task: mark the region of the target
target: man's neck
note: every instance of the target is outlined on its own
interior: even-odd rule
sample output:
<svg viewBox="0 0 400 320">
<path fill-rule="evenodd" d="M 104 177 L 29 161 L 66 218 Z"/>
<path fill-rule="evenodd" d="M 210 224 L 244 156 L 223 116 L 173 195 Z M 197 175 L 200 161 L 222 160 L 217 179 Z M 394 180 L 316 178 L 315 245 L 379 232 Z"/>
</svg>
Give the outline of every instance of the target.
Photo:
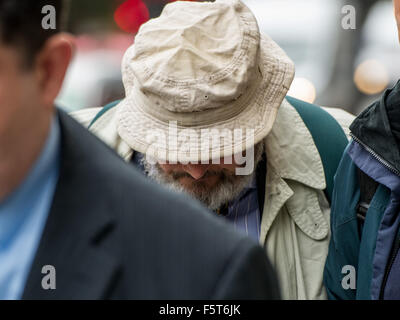
<svg viewBox="0 0 400 320">
<path fill-rule="evenodd" d="M 47 139 L 50 130 L 51 120 L 51 116 L 45 116 L 40 119 L 39 118 L 33 119 L 29 125 L 24 127 L 24 130 L 16 130 L 7 135 L 3 142 L 0 136 L 0 204 L 20 185 L 28 174 L 37 159 L 38 159 Z"/>
</svg>

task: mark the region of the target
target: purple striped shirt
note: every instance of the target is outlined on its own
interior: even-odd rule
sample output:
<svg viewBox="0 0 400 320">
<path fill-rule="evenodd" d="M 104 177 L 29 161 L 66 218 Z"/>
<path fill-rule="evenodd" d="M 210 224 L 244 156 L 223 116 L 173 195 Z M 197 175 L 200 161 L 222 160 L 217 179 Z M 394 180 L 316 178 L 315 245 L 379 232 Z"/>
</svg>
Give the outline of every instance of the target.
<svg viewBox="0 0 400 320">
<path fill-rule="evenodd" d="M 243 190 L 238 197 L 229 204 L 228 209 L 228 214 L 224 217 L 234 224 L 236 230 L 243 232 L 247 235 L 252 238 L 258 242 L 260 235 L 260 223 L 261 217 L 259 205 L 258 200 L 257 183 L 255 175 L 250 185 Z"/>
</svg>

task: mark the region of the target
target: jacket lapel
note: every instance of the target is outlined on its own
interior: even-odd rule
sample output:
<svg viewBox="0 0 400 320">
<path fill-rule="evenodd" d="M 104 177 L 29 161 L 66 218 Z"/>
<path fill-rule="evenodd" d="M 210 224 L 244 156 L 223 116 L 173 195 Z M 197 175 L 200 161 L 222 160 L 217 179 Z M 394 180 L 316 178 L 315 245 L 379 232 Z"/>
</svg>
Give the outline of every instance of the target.
<svg viewBox="0 0 400 320">
<path fill-rule="evenodd" d="M 118 263 L 116 258 L 108 254 L 102 247 L 113 230 L 114 222 L 108 211 L 112 208 L 104 208 L 104 202 L 97 201 L 102 195 L 96 193 L 95 180 L 96 174 L 90 166 L 90 157 L 97 155 L 89 155 L 85 148 L 85 133 L 83 128 L 72 120 L 60 110 L 59 114 L 62 137 L 61 146 L 62 156 L 59 179 L 52 205 L 39 247 L 30 272 L 22 299 L 97 299 L 106 298 L 111 279 L 118 270 Z M 56 290 L 45 290 L 42 286 L 42 281 L 46 274 L 42 274 L 42 268 L 47 265 L 54 266 L 56 273 Z"/>
<path fill-rule="evenodd" d="M 265 140 L 265 145 L 267 157 L 267 175 L 265 193 L 265 202 L 262 217 L 260 243 L 264 245 L 269 231 L 277 215 L 284 205 L 292 198 L 297 197 L 296 193 L 289 184 L 290 181 L 295 181 L 314 190 L 322 190 L 326 187 L 324 171 L 320 156 L 310 133 L 296 110 L 284 99 L 279 110 L 277 118 L 271 131 Z M 314 227 L 312 218 L 308 220 L 306 211 L 291 210 L 295 222 L 299 222 L 302 229 L 313 230 Z M 318 201 L 314 200 L 312 205 L 318 206 Z M 316 208 L 316 212 L 321 211 Z M 325 228 L 325 222 L 322 226 Z M 306 204 L 310 204 L 309 200 Z"/>
<path fill-rule="evenodd" d="M 265 192 L 265 197 L 264 206 L 261 223 L 260 243 L 263 247 L 266 241 L 267 235 L 276 217 L 281 209 L 288 200 L 292 197 L 294 193 L 288 185 L 279 175 L 272 166 L 269 166 L 267 172 Z"/>
</svg>

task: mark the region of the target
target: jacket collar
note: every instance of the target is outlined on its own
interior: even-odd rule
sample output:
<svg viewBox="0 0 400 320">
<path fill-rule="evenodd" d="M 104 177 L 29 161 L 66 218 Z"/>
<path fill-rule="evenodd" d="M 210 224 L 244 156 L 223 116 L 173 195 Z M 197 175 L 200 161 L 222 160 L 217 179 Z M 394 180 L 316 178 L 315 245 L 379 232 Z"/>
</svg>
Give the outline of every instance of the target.
<svg viewBox="0 0 400 320">
<path fill-rule="evenodd" d="M 400 113 L 398 108 L 400 101 L 400 80 L 394 87 L 385 91 L 381 98 L 366 109 L 356 118 L 350 127 L 351 133 L 354 139 L 370 152 L 375 154 L 375 158 L 379 157 L 381 162 L 385 162 L 386 165 L 394 169 L 394 171 L 400 172 L 400 152 L 399 148 L 400 144 Z"/>
<path fill-rule="evenodd" d="M 104 208 L 104 201 L 100 205 L 96 199 L 101 193 L 101 186 L 92 183 L 96 174 L 93 163 L 96 156 L 96 149 L 92 150 L 93 142 L 88 136 L 87 132 L 67 115 L 60 110 L 59 114 L 61 133 L 61 159 L 59 179 L 48 219 L 24 290 L 23 299 L 72 299 L 103 298 L 110 281 L 118 266 L 117 260 L 103 251 L 101 247 L 102 243 L 113 229 L 114 220 Z M 47 265 L 55 266 L 56 274 L 56 290 L 43 290 L 42 281 L 46 274 L 42 274 L 42 268 Z"/>
<path fill-rule="evenodd" d="M 322 190 L 326 187 L 325 177 L 321 159 L 312 137 L 306 126 L 297 111 L 285 100 L 284 100 L 280 108 L 276 121 L 272 130 L 265 140 L 265 144 L 267 156 L 267 171 L 265 201 L 261 225 L 260 244 L 264 245 L 269 231 L 282 207 L 292 199 L 296 193 L 290 186 L 292 180 L 312 188 Z M 289 213 L 298 226 L 302 230 L 312 238 L 318 240 L 322 239 L 326 235 L 328 228 L 327 222 L 322 223 L 318 229 L 315 229 L 315 220 L 321 221 L 318 201 L 314 195 L 310 195 L 305 202 L 301 201 L 302 204 L 312 207 L 315 213 L 318 217 L 310 219 L 309 210 L 302 210 L 305 208 L 294 206 L 290 206 Z"/>
<path fill-rule="evenodd" d="M 326 187 L 325 175 L 321 159 L 318 150 L 308 129 L 297 111 L 285 99 L 281 106 L 276 120 L 272 130 L 265 140 L 268 164 L 282 179 L 294 180 L 315 189 L 324 190 Z"/>
</svg>

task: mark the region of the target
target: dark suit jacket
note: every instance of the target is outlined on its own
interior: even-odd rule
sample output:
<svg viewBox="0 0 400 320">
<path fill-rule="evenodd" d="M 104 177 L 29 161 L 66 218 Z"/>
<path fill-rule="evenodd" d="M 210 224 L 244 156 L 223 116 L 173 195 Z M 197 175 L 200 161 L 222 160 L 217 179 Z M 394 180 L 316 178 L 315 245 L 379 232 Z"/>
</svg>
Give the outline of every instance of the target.
<svg viewBox="0 0 400 320">
<path fill-rule="evenodd" d="M 169 192 L 145 178 L 100 141 L 67 115 L 60 111 L 62 160 L 59 179 L 51 209 L 37 253 L 32 266 L 23 295 L 24 299 L 271 299 L 279 297 L 276 280 L 272 269 L 264 253 L 263 249 L 244 236 L 238 234 L 221 219 L 213 216 L 197 203 Z M 56 269 L 56 290 L 46 290 L 42 289 L 42 267 L 50 264 Z"/>
</svg>

